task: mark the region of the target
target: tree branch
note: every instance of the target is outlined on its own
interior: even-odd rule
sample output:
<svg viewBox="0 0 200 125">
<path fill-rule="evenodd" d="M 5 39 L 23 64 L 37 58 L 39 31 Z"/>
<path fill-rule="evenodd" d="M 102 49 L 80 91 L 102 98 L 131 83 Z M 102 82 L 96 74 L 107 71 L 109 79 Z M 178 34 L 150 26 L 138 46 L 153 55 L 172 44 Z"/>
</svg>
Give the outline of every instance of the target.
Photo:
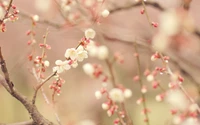
<svg viewBox="0 0 200 125">
<path fill-rule="evenodd" d="M 35 125 L 54 125 L 53 123 L 43 117 L 39 112 L 37 108 L 30 100 L 15 89 L 11 81 L 10 82 L 9 74 L 7 69 L 6 64 L 1 51 L 1 46 L 0 49 L 0 63 L 2 71 L 4 75 L 4 78 L 1 74 L 0 77 L 0 84 L 2 84 L 5 89 L 15 98 L 23 104 L 26 109 L 29 113 L 31 117 L 32 118 Z"/>
</svg>

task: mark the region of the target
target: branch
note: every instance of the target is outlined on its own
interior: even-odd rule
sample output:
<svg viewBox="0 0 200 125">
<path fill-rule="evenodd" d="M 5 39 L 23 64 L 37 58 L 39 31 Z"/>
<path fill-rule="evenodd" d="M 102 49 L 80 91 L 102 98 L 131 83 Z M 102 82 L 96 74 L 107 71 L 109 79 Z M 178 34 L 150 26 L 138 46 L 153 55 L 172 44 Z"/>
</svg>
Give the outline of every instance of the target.
<svg viewBox="0 0 200 125">
<path fill-rule="evenodd" d="M 63 27 L 64 25 L 65 24 L 61 24 L 55 23 L 51 21 L 43 19 L 40 19 L 38 22 L 38 23 L 43 24 L 45 24 L 53 27 L 59 29 Z M 32 18 L 31 14 L 25 13 L 27 12 L 20 11 L 19 15 L 24 18 L 31 19 L 32 19 Z"/>
<path fill-rule="evenodd" d="M 115 8 L 110 10 L 110 13 L 115 13 L 119 11 L 131 9 L 135 7 L 138 7 L 143 5 L 142 2 L 136 2 L 138 3 L 133 3 L 129 5 L 128 6 Z M 146 0 L 145 5 L 154 7 L 155 8 L 161 11 L 164 11 L 165 10 L 161 5 L 156 2 L 151 2 L 147 1 Z"/>
<path fill-rule="evenodd" d="M 183 68 L 185 67 L 178 62 L 183 62 L 179 60 L 182 60 L 177 57 L 171 54 L 170 55 L 165 52 L 162 53 L 165 55 L 169 55 L 171 61 L 173 65 L 175 65 L 176 68 L 191 81 L 192 81 L 192 83 L 198 88 L 199 94 L 200 92 L 200 81 L 196 80 L 185 68 Z M 117 42 L 125 44 L 129 46 L 131 46 L 133 44 L 132 41 L 124 40 L 122 40 L 115 38 L 110 37 L 105 34 L 103 34 L 104 39 L 105 39 L 109 42 Z M 153 49 L 150 44 L 145 43 L 143 42 L 137 41 L 137 45 L 139 48 L 139 46 L 147 49 L 153 51 Z"/>
<path fill-rule="evenodd" d="M 57 72 L 54 72 L 49 76 L 41 83 L 37 86 L 32 100 L 32 103 L 35 104 L 35 102 L 38 90 L 50 79 L 54 76 L 55 76 Z"/>
<path fill-rule="evenodd" d="M 139 83 L 142 90 L 143 84 L 142 78 L 143 74 L 142 76 L 141 66 L 140 57 L 138 52 L 137 43 L 135 40 L 134 42 L 133 46 L 134 44 L 135 53 L 137 54 L 136 59 L 138 70 L 139 79 Z M 141 91 L 142 97 L 143 102 L 142 100 L 143 107 L 144 109 L 142 110 L 147 110 L 146 97 L 145 93 L 142 93 Z M 145 117 L 146 125 L 150 125 L 149 116 L 148 117 L 148 112 L 146 112 L 144 113 Z"/>
<path fill-rule="evenodd" d="M 0 48 L 0 62 L 2 63 L 0 63 L 2 71 L 4 75 L 4 78 L 1 74 L 0 77 L 0 84 L 4 85 L 3 86 L 8 92 L 9 93 L 16 99 L 23 104 L 26 109 L 29 113 L 29 114 L 33 120 L 34 124 L 35 125 L 54 125 L 53 123 L 43 117 L 40 113 L 37 108 L 30 100 L 15 89 L 11 81 L 10 82 L 9 74 L 7 69 L 6 64 L 1 51 L 1 46 Z"/>
</svg>

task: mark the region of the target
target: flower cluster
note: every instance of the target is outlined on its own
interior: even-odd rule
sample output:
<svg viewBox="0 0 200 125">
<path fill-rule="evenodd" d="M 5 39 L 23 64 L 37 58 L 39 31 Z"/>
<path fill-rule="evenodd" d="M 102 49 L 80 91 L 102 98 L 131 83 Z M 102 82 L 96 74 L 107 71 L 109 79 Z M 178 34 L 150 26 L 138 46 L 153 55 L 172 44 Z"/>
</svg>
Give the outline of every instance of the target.
<svg viewBox="0 0 200 125">
<path fill-rule="evenodd" d="M 103 103 L 102 104 L 102 109 L 107 111 L 108 116 L 112 116 L 115 112 L 121 114 L 119 115 L 124 115 L 123 113 L 118 110 L 118 104 L 116 103 L 123 103 L 125 100 L 126 99 L 130 98 L 132 95 L 132 91 L 129 89 L 125 88 L 121 86 L 117 87 L 119 88 L 114 88 L 109 91 L 108 92 L 105 86 L 103 86 L 100 91 L 96 91 L 95 93 L 95 97 L 98 99 L 103 98 L 101 97 L 105 94 L 107 98 L 107 101 Z"/>
<path fill-rule="evenodd" d="M 99 46 L 101 45 L 96 45 L 98 44 L 93 41 L 90 41 L 90 42 L 87 47 L 86 49 L 91 57 L 96 57 L 101 60 L 103 60 L 107 59 L 109 55 L 109 51 L 107 47 L 103 45 Z"/>
<path fill-rule="evenodd" d="M 87 53 L 86 48 L 91 41 L 92 40 L 89 40 L 94 38 L 96 33 L 95 32 L 93 29 L 87 29 L 85 32 L 85 38 L 82 39 L 79 44 L 76 48 L 71 48 L 67 49 L 64 55 L 65 56 L 65 60 L 64 61 L 60 60 L 56 60 L 55 64 L 57 65 L 54 67 L 53 68 L 53 72 L 55 72 L 55 70 L 58 74 L 70 69 L 71 67 L 76 68 L 78 66 L 78 62 L 82 62 L 85 58 L 88 58 L 88 51 Z"/>
<path fill-rule="evenodd" d="M 12 6 L 9 6 L 9 2 L 4 0 L 5 1 L 1 1 L 0 4 L 0 26 L 1 32 L 5 32 L 6 30 L 6 22 L 10 21 L 13 22 L 17 20 L 18 20 L 18 16 L 19 10 L 17 10 L 16 6 L 12 4 L 10 5 Z M 8 10 L 9 9 L 11 10 Z"/>
</svg>

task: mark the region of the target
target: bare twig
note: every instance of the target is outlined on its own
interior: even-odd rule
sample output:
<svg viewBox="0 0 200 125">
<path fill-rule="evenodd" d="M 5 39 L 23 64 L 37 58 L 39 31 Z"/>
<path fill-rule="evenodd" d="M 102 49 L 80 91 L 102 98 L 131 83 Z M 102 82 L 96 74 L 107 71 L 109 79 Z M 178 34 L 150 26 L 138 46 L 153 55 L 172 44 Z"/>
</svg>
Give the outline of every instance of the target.
<svg viewBox="0 0 200 125">
<path fill-rule="evenodd" d="M 48 76 L 45 80 L 36 87 L 34 95 L 32 101 L 33 104 L 35 104 L 35 102 L 38 90 L 50 79 L 54 76 L 55 76 L 57 72 L 53 72 L 52 74 Z"/>
<path fill-rule="evenodd" d="M 136 59 L 137 63 L 138 67 L 137 65 L 138 68 L 139 82 L 141 89 L 143 86 L 142 77 L 143 75 L 142 74 L 140 61 L 140 57 L 138 53 L 137 43 L 135 40 L 134 45 L 136 55 L 137 53 Z M 142 98 L 143 102 L 142 100 L 143 107 L 144 109 L 142 110 L 147 110 L 146 97 L 144 93 L 140 93 L 142 94 Z M 145 114 L 146 119 L 145 120 L 147 125 L 150 125 L 149 116 L 148 117 L 148 112 L 143 113 Z"/>
</svg>

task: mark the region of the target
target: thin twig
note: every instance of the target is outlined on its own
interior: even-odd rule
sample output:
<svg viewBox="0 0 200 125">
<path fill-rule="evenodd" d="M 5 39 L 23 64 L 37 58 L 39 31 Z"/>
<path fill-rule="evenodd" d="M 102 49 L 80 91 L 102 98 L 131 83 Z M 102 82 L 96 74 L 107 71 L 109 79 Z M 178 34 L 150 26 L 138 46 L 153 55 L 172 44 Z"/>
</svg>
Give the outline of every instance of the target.
<svg viewBox="0 0 200 125">
<path fill-rule="evenodd" d="M 137 65 L 138 68 L 139 82 L 141 89 L 143 86 L 142 77 L 143 77 L 141 69 L 140 58 L 138 52 L 137 46 L 137 42 L 135 40 L 134 45 L 136 55 L 137 53 L 136 59 L 137 63 L 138 67 Z M 143 102 L 142 102 L 144 110 L 147 110 L 146 97 L 144 93 L 141 93 L 142 95 Z M 149 125 L 150 125 L 149 116 L 148 117 L 148 112 L 143 113 L 145 114 L 146 120 L 146 124 Z"/>
<path fill-rule="evenodd" d="M 48 76 L 45 80 L 36 87 L 34 95 L 32 101 L 33 104 L 35 104 L 35 102 L 38 90 L 50 79 L 57 74 L 57 72 L 53 72 L 52 74 Z"/>
</svg>

